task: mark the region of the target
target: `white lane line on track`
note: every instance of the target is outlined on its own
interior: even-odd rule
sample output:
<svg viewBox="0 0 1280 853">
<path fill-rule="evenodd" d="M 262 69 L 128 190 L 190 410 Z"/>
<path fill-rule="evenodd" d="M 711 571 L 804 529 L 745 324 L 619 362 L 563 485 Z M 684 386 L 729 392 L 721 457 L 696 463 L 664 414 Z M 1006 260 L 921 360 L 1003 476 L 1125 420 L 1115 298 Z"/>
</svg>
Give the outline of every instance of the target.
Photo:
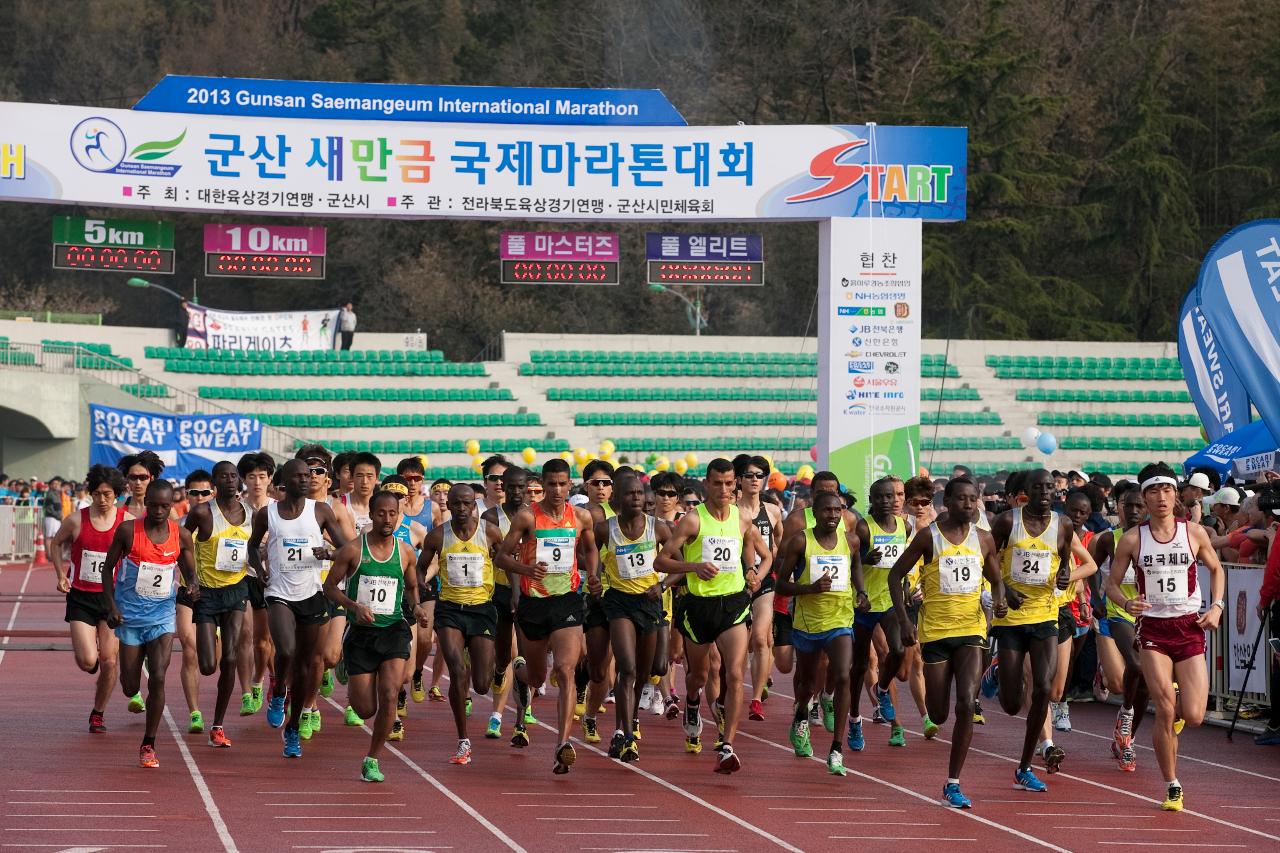
<svg viewBox="0 0 1280 853">
<path fill-rule="evenodd" d="M 587 831 L 558 831 L 556 835 L 575 836 L 581 835 L 602 836 L 634 836 L 634 833 L 628 832 L 609 832 Z M 709 837 L 709 833 L 699 833 L 677 832 L 668 833 L 662 832 L 650 832 L 646 831 L 644 836 L 664 836 L 687 837 Z"/>
<path fill-rule="evenodd" d="M 1156 815 L 1122 814 L 1077 813 L 1049 812 L 1039 811 L 1041 812 L 1017 812 L 1016 814 L 1020 816 L 1053 817 L 1083 817 L 1106 818 L 1120 818 L 1130 820 L 1151 820 L 1155 819 Z"/>
<path fill-rule="evenodd" d="M 120 819 L 157 819 L 156 815 L 121 814 L 113 813 L 6 813 L 6 817 L 29 817 L 52 818 L 99 818 Z"/>
<path fill-rule="evenodd" d="M 542 809 L 557 808 L 563 808 L 580 809 L 584 807 L 580 804 L 576 803 L 564 804 L 545 804 L 523 803 L 517 807 Z M 608 808 L 612 810 L 619 809 L 646 810 L 655 810 L 659 807 L 655 805 L 627 805 L 609 804 Z"/>
<path fill-rule="evenodd" d="M 91 850 L 99 850 L 111 848 L 125 848 L 129 849 L 150 848 L 166 848 L 168 845 L 160 844 L 141 844 L 136 843 L 127 845 L 99 844 L 92 845 Z M 26 843 L 20 844 L 2 844 L 0 847 L 16 847 L 25 849 L 38 848 L 55 848 L 59 850 L 66 850 L 68 845 L 65 843 L 53 844 Z"/>
<path fill-rule="evenodd" d="M 1159 847 L 1232 848 L 1247 848 L 1246 844 L 1200 843 L 1156 842 L 1142 841 L 1143 848 Z M 1108 841 L 1104 840 L 1096 843 L 1103 845 L 1114 845 L 1133 846 L 1133 841 Z"/>
<path fill-rule="evenodd" d="M 142 833 L 159 832 L 159 829 L 116 828 L 96 828 L 78 827 L 56 828 L 37 828 L 5 827 L 3 831 L 10 832 L 104 832 L 127 833 Z"/>
<path fill-rule="evenodd" d="M 109 793 L 113 794 L 118 793 L 132 793 L 149 794 L 151 790 L 133 789 L 10 789 L 10 793 Z"/>
<path fill-rule="evenodd" d="M 211 820 L 226 853 L 238 853 L 238 849 L 225 823 L 200 770 L 178 728 L 169 708 L 166 707 L 163 714 L 165 722 L 181 754 L 199 794 L 205 809 Z"/>
<path fill-rule="evenodd" d="M 13 631 L 22 601 L 20 599 L 15 601 L 6 627 L 6 631 Z M 21 595 L 25 594 L 29 583 L 34 566 L 29 564 L 27 568 L 19 594 Z M 8 646 L 10 636 L 6 635 L 0 643 L 0 664 L 2 664 L 6 653 L 4 646 Z"/>
<path fill-rule="evenodd" d="M 261 805 L 275 807 L 306 808 L 321 808 L 332 809 L 336 805 L 333 803 L 324 803 L 270 802 Z M 379 802 L 374 803 L 362 803 L 360 804 L 366 806 L 387 807 L 405 807 L 407 803 Z M 281 793 L 277 791 L 272 793 Z"/>
<path fill-rule="evenodd" d="M 957 814 L 1003 832 L 1009 833 L 1031 843 L 1062 853 L 1070 853 L 1070 851 L 1044 840 L 975 814 L 971 810 L 956 809 Z M 942 808 L 940 797 L 931 797 L 880 778 L 846 767 L 846 771 L 850 774 L 885 786 L 904 794 Z M 791 748 L 739 730 L 739 735 L 788 753 L 793 753 Z M 817 756 L 810 756 L 809 760 L 821 764 L 825 761 Z M 923 839 L 927 840 L 946 840 L 944 839 Z"/>
<path fill-rule="evenodd" d="M 953 837 L 940 837 L 924 836 L 920 837 L 898 836 L 864 835 L 832 835 L 827 838 L 834 840 L 875 840 L 898 841 L 910 841 L 977 842 L 977 838 Z"/>
<path fill-rule="evenodd" d="M 742 798 L 760 798 L 772 800 L 792 799 L 815 800 L 840 800 L 863 801 L 873 801 L 879 799 L 875 797 L 859 796 L 836 796 L 826 795 L 820 796 L 786 795 L 771 796 L 765 795 L 746 795 Z"/>
<path fill-rule="evenodd" d="M 436 834 L 435 830 L 375 830 L 359 829 L 358 835 L 381 834 L 396 834 L 409 835 Z M 350 828 L 346 829 L 304 830 L 281 830 L 285 834 L 343 834 L 349 836 L 355 834 Z M 365 849 L 362 845 L 361 850 Z"/>
<path fill-rule="evenodd" d="M 384 815 L 386 816 L 355 816 L 345 815 L 340 819 L 344 821 L 351 820 L 421 820 L 421 816 Z M 331 813 L 326 815 L 303 816 L 292 815 L 288 816 L 273 816 L 273 819 L 284 820 L 330 820 L 334 817 Z"/>
<path fill-rule="evenodd" d="M 609 797 L 632 797 L 636 795 L 629 793 L 570 793 L 548 792 L 501 792 L 502 795 L 511 796 L 547 796 L 556 798 L 569 797 L 589 797 L 593 799 Z"/>
<path fill-rule="evenodd" d="M 397 757 L 433 787 L 480 824 L 511 850 L 517 853 L 527 853 L 522 847 L 498 827 L 481 814 L 462 797 L 458 795 L 398 749 L 387 744 L 383 747 Z M 329 697 L 324 700 L 341 712 L 346 709 Z M 368 734 L 372 731 L 364 724 L 361 729 Z"/>
<path fill-rule="evenodd" d="M 1203 831 L 1198 829 L 1152 827 L 1135 827 L 1131 826 L 1121 827 L 1108 827 L 1067 825 L 1052 827 L 1056 829 L 1074 829 L 1080 831 L 1160 832 L 1194 833 Z"/>
<path fill-rule="evenodd" d="M 604 822 L 615 823 L 624 822 L 615 817 L 601 818 L 579 817 L 551 816 L 553 817 L 537 817 L 536 820 L 562 822 Z M 624 821 L 628 823 L 679 823 L 680 819 L 666 818 L 631 818 Z"/>
<path fill-rule="evenodd" d="M 352 792 L 330 791 L 298 791 L 291 793 L 295 793 L 299 796 L 326 796 L 328 795 L 345 797 L 358 796 L 390 796 L 385 792 Z M 280 793 L 279 789 L 274 791 L 257 791 L 256 794 L 261 795 L 276 795 Z"/>
</svg>

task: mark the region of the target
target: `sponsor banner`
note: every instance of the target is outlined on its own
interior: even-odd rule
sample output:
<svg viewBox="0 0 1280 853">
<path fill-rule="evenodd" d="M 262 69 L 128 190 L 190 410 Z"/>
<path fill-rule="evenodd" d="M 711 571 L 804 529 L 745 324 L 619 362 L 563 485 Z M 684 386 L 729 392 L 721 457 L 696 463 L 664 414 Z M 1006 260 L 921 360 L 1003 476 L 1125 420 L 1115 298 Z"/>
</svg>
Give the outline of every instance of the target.
<svg viewBox="0 0 1280 853">
<path fill-rule="evenodd" d="M 818 416 L 819 464 L 833 470 L 865 507 L 868 487 L 874 480 L 891 472 L 907 480 L 918 469 L 921 342 L 920 316 L 922 249 L 920 220 L 832 219 L 820 225 L 819 293 L 820 331 Z"/>
<path fill-rule="evenodd" d="M 291 118 L 518 124 L 599 125 L 686 125 L 685 120 L 660 90 L 588 89 L 365 83 L 167 75 L 133 106 L 138 111 Z"/>
<path fill-rule="evenodd" d="M 213 309 L 187 303 L 188 333 L 186 347 L 195 349 L 271 350 L 275 351 L 333 349 L 337 334 L 338 309 L 282 312 L 235 312 Z"/>
<path fill-rule="evenodd" d="M 1223 355 L 1214 331 L 1198 305 L 1196 288 L 1192 288 L 1183 301 L 1178 328 L 1178 353 L 1186 382 L 1209 441 L 1214 442 L 1249 422 L 1251 417 L 1249 396 L 1234 370 Z"/>
<path fill-rule="evenodd" d="M 1257 609 L 1264 572 L 1261 567 L 1247 567 L 1228 565 L 1226 569 L 1226 605 L 1220 621 L 1221 630 L 1225 632 L 1227 647 L 1228 688 L 1232 692 L 1266 693 L 1270 654 L 1266 647 L 1258 650 L 1252 671 L 1248 671 L 1248 665 L 1260 624 Z M 1209 587 L 1202 589 L 1202 597 L 1207 601 L 1210 594 Z"/>
<path fill-rule="evenodd" d="M 162 476 L 181 480 L 193 471 L 200 469 L 210 470 L 215 462 L 224 459 L 238 459 L 242 454 L 261 450 L 262 424 L 254 418 L 238 415 L 178 415 L 123 409 L 90 403 L 90 465 L 99 464 L 114 466 L 121 456 L 150 450 L 158 454 L 166 466 Z"/>
<path fill-rule="evenodd" d="M 502 232 L 500 242 L 500 260 L 588 261 L 619 261 L 619 235 L 615 233 L 577 232 Z"/>
<path fill-rule="evenodd" d="M 437 124 L 176 114 L 40 104 L 0 103 L 0 200 L 56 202 L 165 211 L 238 211 L 249 214 L 594 221 L 816 220 L 857 216 L 952 221 L 965 218 L 966 136 L 965 128 L 836 126 L 600 127 Z"/>
<path fill-rule="evenodd" d="M 1208 466 L 1218 471 L 1222 477 L 1233 475 L 1244 483 L 1259 480 L 1262 472 L 1276 469 L 1278 443 L 1264 421 L 1254 421 L 1222 436 L 1185 460 L 1184 469 L 1188 474 L 1196 467 Z"/>
</svg>

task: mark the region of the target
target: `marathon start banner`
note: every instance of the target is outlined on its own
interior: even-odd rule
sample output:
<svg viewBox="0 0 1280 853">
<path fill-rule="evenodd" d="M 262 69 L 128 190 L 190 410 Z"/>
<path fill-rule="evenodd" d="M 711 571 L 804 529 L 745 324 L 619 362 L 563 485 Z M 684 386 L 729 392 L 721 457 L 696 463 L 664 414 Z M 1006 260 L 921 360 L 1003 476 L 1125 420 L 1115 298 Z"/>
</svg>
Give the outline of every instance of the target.
<svg viewBox="0 0 1280 853">
<path fill-rule="evenodd" d="M 239 415 L 174 415 L 162 412 L 147 412 L 90 404 L 90 465 L 99 464 L 114 466 L 122 456 L 148 450 L 155 452 L 166 465 L 162 477 L 181 480 L 194 470 L 210 470 L 217 461 L 225 459 L 237 460 L 242 454 L 261 450 L 262 424 L 256 419 Z"/>
<path fill-rule="evenodd" d="M 188 325 L 186 348 L 195 349 L 265 350 L 276 351 L 333 349 L 336 338 L 339 309 L 283 312 L 236 312 L 213 309 L 187 303 Z"/>
</svg>

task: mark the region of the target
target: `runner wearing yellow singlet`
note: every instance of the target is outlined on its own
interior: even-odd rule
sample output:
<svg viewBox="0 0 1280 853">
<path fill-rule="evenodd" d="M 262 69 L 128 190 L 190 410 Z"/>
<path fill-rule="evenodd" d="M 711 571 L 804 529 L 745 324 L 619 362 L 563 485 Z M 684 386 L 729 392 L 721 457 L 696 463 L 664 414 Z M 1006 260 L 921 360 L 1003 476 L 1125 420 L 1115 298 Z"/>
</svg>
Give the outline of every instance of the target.
<svg viewBox="0 0 1280 853">
<path fill-rule="evenodd" d="M 495 661 L 491 712 L 485 734 L 486 739 L 499 739 L 502 735 L 502 719 L 511 689 L 510 675 L 515 636 L 514 625 L 516 590 L 506 572 L 495 566 L 494 571 L 495 583 L 493 601 L 497 616 L 497 629 L 495 637 Z M 527 507 L 528 473 L 523 467 L 509 466 L 502 473 L 502 502 L 485 510 L 481 517 L 486 522 L 496 527 L 504 539 L 510 528 L 512 517 Z"/>
<path fill-rule="evenodd" d="M 961 477 L 949 481 L 943 492 L 947 515 L 917 532 L 892 568 L 888 582 L 903 645 L 909 647 L 920 642 L 925 671 L 927 708 L 931 719 L 940 726 L 948 719 L 952 681 L 956 687 L 955 721 L 949 760 L 948 777 L 943 790 L 943 804 L 956 808 L 971 808 L 971 802 L 960 790 L 959 779 L 972 737 L 974 706 L 985 645 L 986 621 L 981 601 L 984 578 L 994 591 L 996 616 L 1004 616 L 1007 607 L 993 537 L 970 521 L 979 506 L 978 489 L 969 478 Z M 904 579 L 918 563 L 924 563 L 920 571 L 922 599 L 918 632 L 908 613 Z"/>
<path fill-rule="evenodd" d="M 603 608 L 602 592 L 584 595 L 585 613 L 583 625 L 585 640 L 584 653 L 575 670 L 575 714 L 581 717 L 584 741 L 595 744 L 601 741 L 596 718 L 598 713 L 603 707 L 612 682 L 613 658 L 610 642 L 609 620 Z M 617 515 L 611 504 L 615 468 L 610 462 L 597 459 L 587 463 L 583 470 L 583 484 L 588 503 L 583 507 L 589 512 L 595 525 Z M 601 546 L 599 557 L 604 560 L 603 542 L 597 538 L 597 544 Z M 604 580 L 604 589 L 610 587 L 607 576 Z"/>
</svg>

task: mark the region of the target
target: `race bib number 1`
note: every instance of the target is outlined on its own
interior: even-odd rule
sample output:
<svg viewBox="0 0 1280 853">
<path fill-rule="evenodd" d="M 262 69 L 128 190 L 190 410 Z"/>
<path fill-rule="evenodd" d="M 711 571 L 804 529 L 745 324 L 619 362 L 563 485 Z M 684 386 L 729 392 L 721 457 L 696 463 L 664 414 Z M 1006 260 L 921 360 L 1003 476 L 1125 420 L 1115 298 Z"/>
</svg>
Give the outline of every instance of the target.
<svg viewBox="0 0 1280 853">
<path fill-rule="evenodd" d="M 169 597 L 173 589 L 175 563 L 163 564 L 144 562 L 139 565 L 137 577 L 135 584 L 135 593 L 141 597 L 155 599 L 164 599 Z"/>
<path fill-rule="evenodd" d="M 811 582 L 816 582 L 825 574 L 829 575 L 831 581 L 830 592 L 845 592 L 849 590 L 849 575 L 850 571 L 848 560 L 842 555 L 812 555 L 809 561 L 809 577 Z"/>
<path fill-rule="evenodd" d="M 398 607 L 397 594 L 398 582 L 396 578 L 383 576 L 375 576 L 361 575 L 357 596 L 357 603 L 368 606 L 375 615 L 391 615 L 395 613 Z"/>
<path fill-rule="evenodd" d="M 81 556 L 78 568 L 78 576 L 81 581 L 89 583 L 101 583 L 106 554 L 102 552 L 83 550 Z"/>
<path fill-rule="evenodd" d="M 978 591 L 982 578 L 980 561 L 976 555 L 943 555 L 939 561 L 939 583 L 941 593 L 949 595 L 959 595 L 972 594 Z"/>
<path fill-rule="evenodd" d="M 1022 584 L 1032 586 L 1043 586 L 1048 585 L 1050 578 L 1050 567 L 1053 553 L 1043 550 L 1033 550 L 1014 547 L 1012 556 L 1011 579 Z"/>
<path fill-rule="evenodd" d="M 708 536 L 703 539 L 702 555 L 704 560 L 715 564 L 719 573 L 741 572 L 740 540 L 732 537 L 722 537 Z"/>
<path fill-rule="evenodd" d="M 484 585 L 484 555 L 477 553 L 451 553 L 446 555 L 446 569 L 449 586 L 460 588 L 477 588 Z"/>
</svg>

